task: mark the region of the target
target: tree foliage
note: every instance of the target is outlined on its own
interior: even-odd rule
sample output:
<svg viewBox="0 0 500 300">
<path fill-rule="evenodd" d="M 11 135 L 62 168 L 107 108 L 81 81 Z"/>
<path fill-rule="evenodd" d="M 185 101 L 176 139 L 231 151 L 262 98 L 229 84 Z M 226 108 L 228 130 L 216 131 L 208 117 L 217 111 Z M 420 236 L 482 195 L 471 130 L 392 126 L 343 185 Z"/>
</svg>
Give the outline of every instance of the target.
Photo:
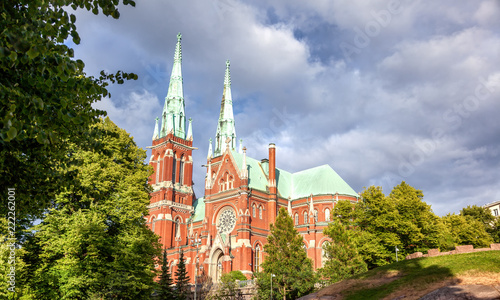
<svg viewBox="0 0 500 300">
<path fill-rule="evenodd" d="M 159 277 L 157 297 L 156 299 L 161 300 L 169 300 L 175 298 L 175 294 L 173 288 L 173 281 L 169 269 L 166 250 L 163 251 L 162 264 L 161 273 Z"/>
<path fill-rule="evenodd" d="M 493 239 L 488 233 L 485 228 L 483 223 L 469 215 L 464 216 L 460 214 L 460 215 L 453 214 L 449 214 L 442 218 L 444 222 L 451 232 L 455 245 L 472 245 L 475 247 L 486 247 L 493 243 Z"/>
<path fill-rule="evenodd" d="M 29 272 L 32 277 L 28 283 L 37 299 L 85 299 L 92 297 L 131 299 L 148 299 L 154 286 L 155 260 L 159 253 L 158 238 L 146 227 L 144 217 L 147 213 L 150 187 L 146 182 L 151 169 L 143 163 L 146 156 L 145 151 L 137 147 L 129 135 L 106 118 L 90 128 L 89 135 L 99 137 L 96 141 L 99 145 L 100 152 L 80 148 L 77 144 L 69 143 L 69 153 L 78 163 L 60 172 L 74 172 L 76 176 L 71 186 L 65 186 L 54 200 L 54 208 L 50 210 L 41 224 L 37 225 L 25 246 L 27 253 L 24 260 L 29 264 Z"/>
<path fill-rule="evenodd" d="M 36 218 L 41 218 L 45 210 L 51 206 L 52 200 L 59 192 L 61 187 L 71 185 L 74 174 L 68 173 L 61 174 L 61 169 L 71 164 L 73 158 L 67 155 L 67 141 L 72 140 L 75 144 L 92 146 L 85 135 L 90 125 L 96 122 L 105 112 L 92 108 L 91 104 L 109 95 L 106 87 L 109 82 L 123 83 L 124 79 L 136 79 L 137 75 L 120 72 L 113 74 L 106 74 L 102 71 L 100 77 L 87 76 L 84 71 L 84 61 L 74 59 L 74 51 L 65 42 L 70 39 L 76 45 L 81 41 L 75 26 L 76 16 L 70 12 L 79 9 L 83 9 L 115 18 L 119 17 L 118 6 L 120 1 L 102 0 L 53 0 L 49 1 L 39 0 L 0 1 L 0 26 L 1 30 L 0 41 L 0 98 L 2 102 L 0 109 L 0 182 L 1 191 L 11 186 L 17 189 L 18 225 L 25 225 Z M 135 5 L 134 1 L 122 0 L 124 5 Z M 0 214 L 4 215 L 5 205 L 1 205 Z"/>
<path fill-rule="evenodd" d="M 294 227 L 292 219 L 284 208 L 281 208 L 276 219 L 276 223 L 270 225 L 270 234 L 267 239 L 267 244 L 263 246 L 267 255 L 265 260 L 262 264 L 263 272 L 256 274 L 259 299 L 269 299 L 270 295 L 270 284 L 271 274 L 274 274 L 273 281 L 273 298 L 278 299 L 296 299 L 313 291 L 316 280 L 312 266 L 312 261 L 308 258 L 305 250 L 303 247 L 303 238 Z"/>
<path fill-rule="evenodd" d="M 353 276 L 367 271 L 367 265 L 363 259 L 363 256 L 359 254 L 357 245 L 355 241 L 355 237 L 357 234 L 356 230 L 352 229 L 350 230 L 338 220 L 329 223 L 327 228 L 324 229 L 323 233 L 331 239 L 331 241 L 323 245 L 325 255 L 327 259 L 320 273 L 327 282 L 334 283 Z"/>
<path fill-rule="evenodd" d="M 189 279 L 190 279 L 187 273 L 183 251 L 181 250 L 180 254 L 179 263 L 177 267 L 177 269 L 175 273 L 176 279 L 176 285 L 175 283 L 177 298 L 179 300 L 185 300 L 187 297 L 189 293 Z"/>
</svg>

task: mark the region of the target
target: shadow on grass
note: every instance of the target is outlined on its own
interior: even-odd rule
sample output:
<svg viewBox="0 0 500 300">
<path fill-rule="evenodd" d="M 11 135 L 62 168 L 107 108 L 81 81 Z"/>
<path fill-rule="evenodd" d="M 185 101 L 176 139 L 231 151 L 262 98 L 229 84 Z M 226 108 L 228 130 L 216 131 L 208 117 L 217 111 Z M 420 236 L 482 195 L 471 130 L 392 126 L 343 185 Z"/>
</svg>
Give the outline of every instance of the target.
<svg viewBox="0 0 500 300">
<path fill-rule="evenodd" d="M 353 300 L 356 299 L 381 299 L 396 291 L 402 289 L 407 290 L 424 290 L 430 285 L 436 282 L 454 278 L 453 272 L 447 267 L 436 265 L 427 266 L 423 264 L 421 259 L 413 259 L 415 260 L 404 261 L 379 268 L 374 271 L 369 278 L 359 278 L 359 285 L 360 289 L 353 290 L 345 294 L 345 299 Z"/>
</svg>

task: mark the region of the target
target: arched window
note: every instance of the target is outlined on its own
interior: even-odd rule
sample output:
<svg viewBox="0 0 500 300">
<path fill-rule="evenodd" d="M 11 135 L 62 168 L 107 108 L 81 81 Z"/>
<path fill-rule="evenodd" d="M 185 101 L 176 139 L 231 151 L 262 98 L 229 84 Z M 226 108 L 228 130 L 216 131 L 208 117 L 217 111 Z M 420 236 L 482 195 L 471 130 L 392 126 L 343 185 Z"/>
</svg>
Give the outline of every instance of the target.
<svg viewBox="0 0 500 300">
<path fill-rule="evenodd" d="M 252 206 L 252 215 L 255 219 L 256 215 L 256 206 L 254 203 Z"/>
<path fill-rule="evenodd" d="M 219 182 L 219 191 L 221 191 L 221 192 L 225 190 L 225 182 L 223 178 L 221 178 Z"/>
<path fill-rule="evenodd" d="M 316 224 L 318 221 L 318 210 L 316 209 L 315 208 L 313 213 L 314 219 Z"/>
<path fill-rule="evenodd" d="M 180 174 L 179 181 L 181 185 L 181 187 L 184 183 L 184 159 L 185 159 L 184 155 L 181 155 L 180 162 L 179 172 Z"/>
<path fill-rule="evenodd" d="M 255 249 L 255 254 L 254 268 L 255 272 L 259 272 L 260 270 L 260 258 L 261 252 L 260 247 L 258 244 Z"/>
<path fill-rule="evenodd" d="M 160 181 L 160 165 L 161 167 L 160 159 L 160 155 L 158 155 L 156 167 L 156 182 L 154 183 L 158 184 Z"/>
<path fill-rule="evenodd" d="M 308 224 L 308 216 L 307 211 L 305 211 L 303 212 L 304 224 Z"/>
<path fill-rule="evenodd" d="M 297 213 L 296 212 L 294 217 L 295 221 L 295 225 L 299 225 L 299 214 Z"/>
<path fill-rule="evenodd" d="M 154 215 L 151 219 L 151 230 L 154 234 L 155 232 L 155 220 L 156 222 Z"/>
<path fill-rule="evenodd" d="M 172 182 L 175 183 L 176 181 L 176 154 L 174 151 L 173 155 L 173 159 L 172 172 Z"/>
<path fill-rule="evenodd" d="M 178 217 L 175 222 L 175 237 L 178 238 L 181 236 L 180 229 L 180 221 Z"/>
<path fill-rule="evenodd" d="M 229 176 L 228 181 L 228 186 L 229 184 L 228 188 L 230 189 L 233 189 L 234 182 L 234 178 L 231 176 Z"/>
<path fill-rule="evenodd" d="M 262 219 L 263 207 L 261 206 L 259 206 L 259 219 Z"/>
<path fill-rule="evenodd" d="M 322 243 L 321 250 L 321 266 L 324 267 L 326 260 L 327 262 L 327 257 L 325 249 L 329 245 L 329 241 L 325 241 Z"/>
<path fill-rule="evenodd" d="M 328 222 L 330 221 L 330 210 L 331 209 L 327 208 L 325 210 L 325 221 Z"/>
</svg>

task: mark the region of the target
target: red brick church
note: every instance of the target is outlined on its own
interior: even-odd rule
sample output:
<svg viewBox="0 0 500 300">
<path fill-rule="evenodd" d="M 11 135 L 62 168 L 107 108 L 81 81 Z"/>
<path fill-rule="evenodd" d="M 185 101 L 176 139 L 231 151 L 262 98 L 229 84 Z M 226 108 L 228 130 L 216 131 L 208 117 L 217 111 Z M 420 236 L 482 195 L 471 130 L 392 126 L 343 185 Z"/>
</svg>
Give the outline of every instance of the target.
<svg viewBox="0 0 500 300">
<path fill-rule="evenodd" d="M 167 251 L 169 264 L 173 273 L 178 263 L 180 250 L 184 252 L 190 278 L 193 283 L 196 275 L 208 275 L 216 282 L 223 273 L 240 269 L 249 279 L 259 268 L 266 255 L 263 250 L 271 223 L 274 223 L 278 210 L 283 206 L 293 218 L 297 230 L 302 234 L 305 248 L 316 269 L 322 266 L 322 245 L 326 239 L 321 233 L 330 220 L 331 211 L 338 200 L 358 201 L 359 196 L 328 164 L 293 173 L 278 168 L 275 163 L 279 157 L 279 147 L 270 143 L 268 158 L 257 160 L 246 155 L 246 150 L 240 143 L 238 148 L 231 90 L 230 65 L 228 60 L 226 66 L 220 113 L 213 148 L 211 138 L 206 162 L 205 195 L 197 199 L 192 188 L 193 161 L 192 156 L 193 146 L 192 119 L 188 120 L 187 131 L 181 65 L 181 37 L 179 33 L 175 50 L 173 67 L 161 119 L 161 128 L 157 117 L 153 137 L 150 164 L 155 170 L 149 181 L 153 188 L 147 221 L 152 231 L 161 237 L 161 243 Z"/>
</svg>

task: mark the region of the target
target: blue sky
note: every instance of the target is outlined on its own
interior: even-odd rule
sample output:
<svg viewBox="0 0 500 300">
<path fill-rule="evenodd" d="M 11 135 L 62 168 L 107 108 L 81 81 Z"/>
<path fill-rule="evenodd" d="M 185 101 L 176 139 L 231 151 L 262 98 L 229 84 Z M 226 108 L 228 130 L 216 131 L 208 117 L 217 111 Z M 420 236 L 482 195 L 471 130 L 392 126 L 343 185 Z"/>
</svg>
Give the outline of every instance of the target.
<svg viewBox="0 0 500 300">
<path fill-rule="evenodd" d="M 116 124 L 131 133 L 139 146 L 145 148 L 151 144 L 155 118 L 160 116 L 167 91 L 177 33 L 182 32 L 184 93 L 187 117 L 193 118 L 194 140 L 195 190 L 198 197 L 203 195 L 204 179 L 208 139 L 215 135 L 222 94 L 226 58 L 231 61 L 232 86 L 237 136 L 242 138 L 250 156 L 258 159 L 267 157 L 267 145 L 272 142 L 277 145 L 277 166 L 293 172 L 328 163 L 358 192 L 371 185 L 382 186 L 386 194 L 403 180 L 424 192 L 424 199 L 439 216 L 458 211 L 466 205 L 482 205 L 500 199 L 500 121 L 500 1 L 423 1 L 391 0 L 387 1 L 333 0 L 310 1 L 290 0 L 262 1 L 210 0 L 168 1 L 137 1 L 137 7 L 122 7 L 119 20 L 77 11 L 77 27 L 83 42 L 75 48 L 75 56 L 85 61 L 87 74 L 97 75 L 100 70 L 133 72 L 139 75 L 139 80 L 111 87 L 112 96 L 95 105 L 105 110 Z"/>
</svg>

